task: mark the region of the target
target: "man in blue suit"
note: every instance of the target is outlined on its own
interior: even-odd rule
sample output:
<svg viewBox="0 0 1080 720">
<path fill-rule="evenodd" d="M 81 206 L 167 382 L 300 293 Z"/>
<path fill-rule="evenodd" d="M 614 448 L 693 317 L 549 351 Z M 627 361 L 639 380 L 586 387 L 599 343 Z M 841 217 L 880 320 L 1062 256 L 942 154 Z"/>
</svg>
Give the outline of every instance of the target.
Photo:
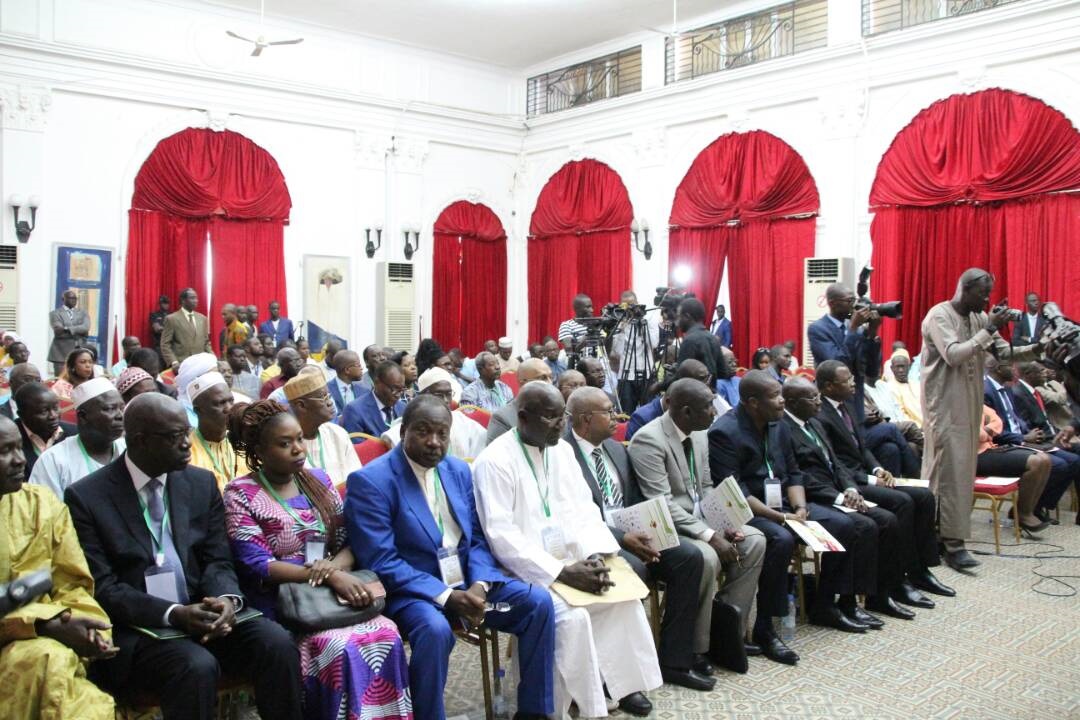
<svg viewBox="0 0 1080 720">
<path fill-rule="evenodd" d="M 405 390 L 403 373 L 398 365 L 391 361 L 384 361 L 375 368 L 373 390 L 364 394 L 346 405 L 341 417 L 341 425 L 350 433 L 360 432 L 378 437 L 389 428 L 392 422 L 404 413 L 406 405 L 401 399 Z"/>
<path fill-rule="evenodd" d="M 546 717 L 554 712 L 553 669 L 555 646 L 554 608 L 548 591 L 508 577 L 496 565 L 478 520 L 469 467 L 463 462 L 447 455 L 452 420 L 447 406 L 435 396 L 419 395 L 409 406 L 402 419 L 403 442 L 394 450 L 349 476 L 345 512 L 352 549 L 362 566 L 377 572 L 388 593 L 386 612 L 406 635 L 412 648 L 410 663 L 410 687 L 416 718 L 437 720 L 445 717 L 443 698 L 450 653 L 454 644 L 453 627 L 464 620 L 517 635 L 521 675 L 516 720 Z M 507 612 L 486 611 L 487 604 L 508 603 Z"/>
<path fill-rule="evenodd" d="M 334 355 L 332 362 L 335 373 L 328 381 L 327 385 L 329 393 L 335 405 L 336 413 L 340 416 L 348 405 L 362 396 L 371 392 L 360 380 L 364 373 L 364 368 L 360 361 L 360 357 L 355 351 L 341 350 Z"/>
<path fill-rule="evenodd" d="M 292 322 L 289 318 L 280 316 L 280 304 L 276 301 L 271 301 L 269 305 L 270 319 L 260 324 L 258 328 L 259 334 L 267 334 L 273 336 L 276 346 L 286 340 L 295 340 L 294 336 L 295 332 L 294 326 Z"/>
<path fill-rule="evenodd" d="M 825 293 L 830 312 L 808 326 L 807 333 L 815 366 L 819 365 L 827 360 L 837 360 L 847 365 L 854 375 L 855 389 L 854 403 L 858 420 L 861 424 L 864 417 L 864 384 L 866 376 L 879 377 L 882 363 L 881 339 L 877 332 L 881 319 L 865 308 L 855 309 L 855 293 L 840 283 L 835 283 L 828 286 Z"/>
<path fill-rule="evenodd" d="M 715 319 L 712 324 L 711 332 L 719 338 L 723 346 L 730 349 L 732 346 L 732 330 L 731 321 L 726 318 L 726 309 L 724 305 L 717 305 L 715 309 Z"/>
</svg>

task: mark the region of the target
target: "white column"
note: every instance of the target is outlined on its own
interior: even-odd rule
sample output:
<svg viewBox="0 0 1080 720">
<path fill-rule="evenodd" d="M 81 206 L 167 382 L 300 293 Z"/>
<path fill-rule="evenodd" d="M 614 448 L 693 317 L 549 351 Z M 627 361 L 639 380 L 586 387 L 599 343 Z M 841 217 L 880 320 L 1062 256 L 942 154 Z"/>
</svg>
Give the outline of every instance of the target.
<svg viewBox="0 0 1080 720">
<path fill-rule="evenodd" d="M 360 230 L 359 235 L 341 247 L 341 254 L 351 256 L 351 265 L 354 281 L 352 289 L 352 310 L 349 347 L 358 351 L 374 341 L 376 332 L 374 302 L 377 276 L 376 263 L 389 258 L 390 237 L 388 212 L 389 184 L 390 173 L 388 155 L 392 141 L 388 134 L 356 131 L 354 139 L 355 174 L 354 172 L 356 225 Z M 364 250 L 368 236 L 362 231 L 370 227 L 372 244 L 379 244 L 376 226 L 382 226 L 381 245 L 372 258 L 368 258 Z"/>
</svg>

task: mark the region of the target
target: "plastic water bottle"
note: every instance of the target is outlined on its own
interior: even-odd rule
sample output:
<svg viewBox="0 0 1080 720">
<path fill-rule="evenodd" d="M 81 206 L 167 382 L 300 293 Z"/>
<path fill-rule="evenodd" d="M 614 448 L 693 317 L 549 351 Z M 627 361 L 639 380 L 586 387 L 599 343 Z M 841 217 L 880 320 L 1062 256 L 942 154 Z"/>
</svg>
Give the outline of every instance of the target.
<svg viewBox="0 0 1080 720">
<path fill-rule="evenodd" d="M 781 620 L 781 640 L 786 644 L 792 642 L 795 636 L 796 618 L 796 603 L 793 595 L 788 594 L 788 609 L 787 613 Z"/>
<path fill-rule="evenodd" d="M 496 673 L 493 704 L 493 714 L 495 718 L 509 718 L 508 703 L 507 697 L 508 691 L 505 675 L 505 670 L 501 667 Z"/>
</svg>

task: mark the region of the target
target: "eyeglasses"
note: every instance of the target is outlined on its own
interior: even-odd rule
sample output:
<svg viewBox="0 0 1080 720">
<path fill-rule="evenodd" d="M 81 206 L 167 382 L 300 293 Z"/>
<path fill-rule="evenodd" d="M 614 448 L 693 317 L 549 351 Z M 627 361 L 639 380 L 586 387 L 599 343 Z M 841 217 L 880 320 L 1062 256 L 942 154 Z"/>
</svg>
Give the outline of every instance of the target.
<svg viewBox="0 0 1080 720">
<path fill-rule="evenodd" d="M 189 430 L 180 430 L 173 432 L 147 432 L 148 435 L 164 439 L 171 445 L 178 445 L 183 440 L 187 439 L 189 435 Z"/>
<path fill-rule="evenodd" d="M 553 417 L 547 417 L 540 415 L 537 413 L 531 413 L 547 426 L 552 427 L 558 424 L 563 419 L 570 417 L 570 414 L 565 412 Z"/>
<path fill-rule="evenodd" d="M 606 410 L 596 410 L 586 411 L 579 414 L 585 416 L 589 416 L 595 414 L 606 414 L 609 418 L 614 417 L 618 414 L 615 408 L 613 407 Z M 567 416 L 570 417 L 570 413 L 566 413 Z"/>
</svg>

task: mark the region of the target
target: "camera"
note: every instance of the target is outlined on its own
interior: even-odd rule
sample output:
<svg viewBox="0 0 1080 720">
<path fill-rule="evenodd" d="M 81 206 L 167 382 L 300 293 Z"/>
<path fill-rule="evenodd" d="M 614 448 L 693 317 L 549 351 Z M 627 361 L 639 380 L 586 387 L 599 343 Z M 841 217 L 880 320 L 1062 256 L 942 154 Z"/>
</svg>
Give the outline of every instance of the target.
<svg viewBox="0 0 1080 720">
<path fill-rule="evenodd" d="M 51 570 L 43 569 L 23 576 L 6 584 L 0 584 L 0 616 L 4 615 L 36 600 L 40 597 L 52 591 L 52 583 Z"/>
<path fill-rule="evenodd" d="M 1020 310 L 1008 307 L 1008 303 L 1007 298 L 1003 298 L 998 304 L 994 306 L 994 309 L 1002 308 L 1005 312 L 1005 315 L 1008 321 L 1013 323 L 1018 322 L 1023 318 L 1024 313 Z"/>
<path fill-rule="evenodd" d="M 1049 330 L 1046 334 L 1049 341 L 1049 354 L 1053 354 L 1055 350 L 1061 347 L 1067 347 L 1065 363 L 1069 371 L 1075 375 L 1080 375 L 1080 325 L 1063 315 L 1059 307 L 1054 302 L 1048 302 L 1042 305 L 1041 313 L 1047 323 Z"/>
<path fill-rule="evenodd" d="M 652 303 L 660 308 L 664 316 L 672 318 L 677 314 L 678 306 L 684 299 L 696 297 L 694 293 L 687 291 L 683 288 L 667 287 L 656 287 L 656 295 Z"/>
<path fill-rule="evenodd" d="M 881 317 L 893 319 L 902 319 L 902 301 L 893 301 L 882 303 L 873 303 L 868 294 L 870 276 L 874 269 L 870 266 L 864 266 L 859 275 L 856 293 L 857 299 L 854 305 L 855 309 L 867 309 L 872 312 L 876 312 Z"/>
<path fill-rule="evenodd" d="M 637 304 L 625 304 L 609 303 L 602 308 L 601 312 L 601 316 L 607 318 L 613 318 L 618 322 L 625 320 L 645 318 L 646 309 L 645 305 Z"/>
</svg>

